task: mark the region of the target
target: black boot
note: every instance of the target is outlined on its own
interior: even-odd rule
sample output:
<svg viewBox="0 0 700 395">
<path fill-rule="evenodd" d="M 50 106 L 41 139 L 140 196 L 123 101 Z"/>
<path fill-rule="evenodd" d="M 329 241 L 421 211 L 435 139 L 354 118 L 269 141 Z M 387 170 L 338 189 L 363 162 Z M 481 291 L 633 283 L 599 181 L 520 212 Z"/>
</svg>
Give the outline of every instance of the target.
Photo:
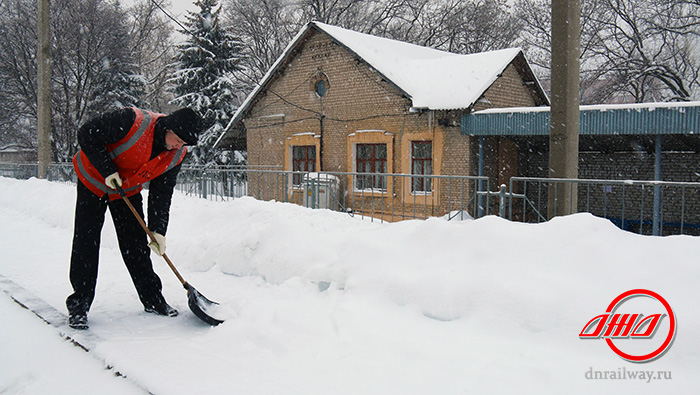
<svg viewBox="0 0 700 395">
<path fill-rule="evenodd" d="M 71 328 L 80 330 L 84 330 L 89 328 L 86 314 L 77 313 L 69 315 L 68 324 Z"/>
<path fill-rule="evenodd" d="M 165 316 L 174 317 L 179 314 L 177 310 L 169 305 L 163 300 L 159 302 L 150 304 L 144 306 L 144 310 L 149 313 Z"/>
</svg>

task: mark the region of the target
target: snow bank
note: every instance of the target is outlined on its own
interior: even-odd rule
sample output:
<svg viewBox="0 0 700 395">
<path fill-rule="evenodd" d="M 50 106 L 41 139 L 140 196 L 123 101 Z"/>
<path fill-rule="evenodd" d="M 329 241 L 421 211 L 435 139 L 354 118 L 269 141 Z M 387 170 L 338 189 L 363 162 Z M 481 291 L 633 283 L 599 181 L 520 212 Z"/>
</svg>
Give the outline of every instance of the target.
<svg viewBox="0 0 700 395">
<path fill-rule="evenodd" d="M 509 222 L 493 216 L 477 220 L 449 221 L 439 218 L 390 224 L 365 221 L 346 214 L 244 198 L 222 203 L 175 195 L 168 234 L 168 254 L 188 281 L 207 297 L 220 302 L 226 323 L 214 328 L 201 324 L 187 309 L 184 291 L 165 265 L 154 258 L 154 266 L 163 280 L 165 297 L 183 313 L 172 320 L 143 314 L 118 253 L 111 223 L 105 225 L 97 296 L 90 314 L 91 329 L 104 340 L 93 352 L 117 367 L 135 383 L 155 393 L 479 393 L 518 392 L 547 393 L 604 391 L 687 392 L 700 386 L 697 332 L 700 328 L 697 312 L 700 242 L 689 236 L 657 237 L 641 236 L 621 231 L 607 221 L 582 213 L 535 225 Z M 28 289 L 61 311 L 70 288 L 67 277 L 75 187 L 36 180 L 20 181 L 0 178 L 0 242 L 3 248 L 0 273 Z M 622 292 L 640 287 L 656 291 L 670 302 L 678 319 L 677 337 L 670 351 L 657 361 L 640 365 L 623 361 L 601 340 L 582 340 L 577 337 L 586 322 L 600 313 Z M 618 371 L 671 371 L 673 380 L 592 380 L 585 377 L 589 371 Z M 24 376 L 14 372 L 12 380 L 22 382 Z M 10 308 L 0 303 L 3 314 Z"/>
</svg>

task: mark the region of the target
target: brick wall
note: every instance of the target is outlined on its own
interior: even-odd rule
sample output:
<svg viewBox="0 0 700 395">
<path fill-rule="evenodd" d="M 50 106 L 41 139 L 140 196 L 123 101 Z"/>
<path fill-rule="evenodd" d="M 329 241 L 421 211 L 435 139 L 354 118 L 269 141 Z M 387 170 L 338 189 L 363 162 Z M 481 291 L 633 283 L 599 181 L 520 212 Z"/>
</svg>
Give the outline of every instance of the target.
<svg viewBox="0 0 700 395">
<path fill-rule="evenodd" d="M 639 232 L 640 218 L 643 222 L 643 233 L 650 234 L 652 230 L 654 188 L 650 186 L 606 186 L 587 185 L 579 187 L 578 197 L 579 205 L 578 210 L 590 212 L 598 216 L 610 218 L 619 226 L 634 232 Z M 635 180 L 648 181 L 654 179 L 655 156 L 644 151 L 628 151 L 624 152 L 579 152 L 579 179 L 616 180 Z M 695 189 L 669 188 L 661 190 L 661 201 L 663 209 L 664 234 L 678 233 L 680 221 L 684 221 L 684 233 L 699 234 L 700 229 L 693 229 L 700 225 L 700 197 Z M 683 182 L 699 182 L 700 178 L 697 174 L 700 161 L 700 153 L 667 151 L 662 153 L 661 177 L 664 181 Z M 519 161 L 520 170 L 519 175 L 523 177 L 548 177 L 548 143 L 546 138 L 538 137 L 518 140 L 521 150 Z M 542 211 L 546 214 L 547 190 L 546 186 L 540 190 L 530 189 L 527 194 L 532 202 L 542 201 Z M 515 216 L 519 219 L 520 206 L 514 209 Z M 520 185 L 515 192 L 523 193 Z M 533 220 L 534 212 L 530 211 L 530 219 Z M 625 225 L 621 222 L 624 215 Z M 684 210 L 685 216 L 680 218 Z"/>
<path fill-rule="evenodd" d="M 521 77 L 513 65 L 511 63 L 504 71 L 501 75 L 484 94 L 484 100 L 480 101 L 475 107 L 475 111 L 491 108 L 522 107 L 536 106 L 529 89 L 524 85 Z"/>
<path fill-rule="evenodd" d="M 345 158 L 347 149 L 347 136 L 359 130 L 384 130 L 399 136 L 406 132 L 406 127 L 423 128 L 421 121 L 405 119 L 419 117 L 407 111 L 411 104 L 398 91 L 324 34 L 315 33 L 307 37 L 289 64 L 277 74 L 267 93 L 256 102 L 245 121 L 248 140 L 249 162 L 253 165 L 263 164 L 267 165 L 282 164 L 284 139 L 299 133 L 312 133 L 322 136 L 322 169 L 328 171 L 349 171 Z M 320 76 L 328 81 L 328 88 L 325 97 L 319 97 L 314 90 L 314 84 Z M 269 117 L 284 113 L 284 117 Z"/>
<path fill-rule="evenodd" d="M 410 174 L 410 149 L 412 140 L 433 140 L 433 174 L 454 175 L 476 175 L 476 158 L 471 138 L 461 135 L 459 124 L 461 111 L 434 111 L 410 112 L 411 103 L 397 88 L 385 81 L 373 70 L 327 36 L 312 28 L 297 47 L 290 60 L 276 72 L 267 91 L 259 95 L 244 122 L 247 130 L 248 158 L 249 165 L 275 165 L 289 171 L 289 140 L 301 135 L 313 135 L 318 139 L 321 170 L 328 172 L 353 172 L 353 145 L 357 139 L 351 137 L 361 131 L 383 131 L 393 139 L 392 169 L 394 173 Z M 487 91 L 477 108 L 533 105 L 533 101 L 514 67 L 510 65 L 498 80 Z M 393 189 L 394 200 L 404 205 L 410 196 L 408 183 Z M 322 79 L 327 85 L 326 93 L 322 98 L 314 91 L 315 83 Z M 431 204 L 444 205 L 437 190 L 437 195 Z M 494 164 L 492 174 L 498 178 L 498 166 Z M 492 161 L 498 162 L 497 150 Z M 518 155 L 509 150 L 507 155 Z"/>
</svg>

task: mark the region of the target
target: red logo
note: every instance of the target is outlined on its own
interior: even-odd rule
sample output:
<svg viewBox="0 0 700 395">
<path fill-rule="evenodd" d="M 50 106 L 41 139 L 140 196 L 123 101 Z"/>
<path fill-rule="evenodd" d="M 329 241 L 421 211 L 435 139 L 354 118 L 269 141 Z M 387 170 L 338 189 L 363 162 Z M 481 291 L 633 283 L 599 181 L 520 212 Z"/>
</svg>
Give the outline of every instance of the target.
<svg viewBox="0 0 700 395">
<path fill-rule="evenodd" d="M 621 294 L 610 303 L 605 313 L 592 318 L 583 328 L 579 335 L 580 339 L 598 339 L 602 337 L 613 351 L 622 358 L 628 361 L 638 363 L 649 362 L 661 357 L 670 347 L 675 337 L 676 329 L 676 320 L 675 315 L 671 307 L 665 299 L 656 293 L 645 289 L 634 289 Z M 658 329 L 663 326 L 663 321 L 668 316 L 668 333 L 658 348 L 646 353 L 635 355 L 623 351 L 614 344 L 613 339 L 651 339 L 655 336 Z M 617 309 L 624 303 L 635 297 L 647 297 L 657 300 L 665 309 L 667 313 L 658 313 L 645 316 L 640 313 L 616 313 Z"/>
</svg>

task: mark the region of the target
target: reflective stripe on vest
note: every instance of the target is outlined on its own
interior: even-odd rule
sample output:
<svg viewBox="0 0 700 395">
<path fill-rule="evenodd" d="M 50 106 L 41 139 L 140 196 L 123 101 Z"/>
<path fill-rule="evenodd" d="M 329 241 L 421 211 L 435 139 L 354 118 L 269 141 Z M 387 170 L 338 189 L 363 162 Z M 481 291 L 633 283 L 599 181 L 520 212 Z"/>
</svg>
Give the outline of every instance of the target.
<svg viewBox="0 0 700 395">
<path fill-rule="evenodd" d="M 76 154 L 76 158 L 75 165 L 77 165 L 76 170 L 78 170 L 78 174 L 84 178 L 91 185 L 98 189 L 104 193 L 108 193 L 109 189 L 104 183 L 97 180 L 91 176 L 89 172 L 85 168 L 82 159 L 82 150 Z"/>
<path fill-rule="evenodd" d="M 79 172 L 79 178 L 81 175 L 88 184 L 84 183 L 88 189 L 90 189 L 98 195 L 104 196 L 104 194 L 111 194 L 115 192 L 115 190 L 109 187 L 102 181 L 100 181 L 91 176 L 89 172 L 85 168 L 83 162 L 82 151 L 79 151 L 76 155 L 76 160 L 74 166 L 77 165 L 76 170 L 80 171 Z M 129 188 L 125 188 L 124 191 L 128 194 L 135 191 L 137 192 L 141 189 L 141 185 L 137 185 Z M 93 188 L 95 188 L 102 192 L 102 194 L 95 192 Z"/>
<path fill-rule="evenodd" d="M 146 111 L 142 111 L 135 108 L 133 109 L 137 115 L 135 121 L 138 119 L 138 110 L 143 114 L 143 119 L 139 127 L 136 131 L 128 140 L 117 147 L 110 152 L 109 153 L 110 158 L 114 160 L 117 156 L 125 152 L 134 145 L 144 134 L 150 124 L 152 120 L 151 114 Z"/>
<path fill-rule="evenodd" d="M 172 161 L 163 173 L 164 173 L 170 170 L 183 160 L 186 153 L 186 148 L 187 147 L 183 146 L 181 148 L 176 151 L 175 156 Z"/>
</svg>

